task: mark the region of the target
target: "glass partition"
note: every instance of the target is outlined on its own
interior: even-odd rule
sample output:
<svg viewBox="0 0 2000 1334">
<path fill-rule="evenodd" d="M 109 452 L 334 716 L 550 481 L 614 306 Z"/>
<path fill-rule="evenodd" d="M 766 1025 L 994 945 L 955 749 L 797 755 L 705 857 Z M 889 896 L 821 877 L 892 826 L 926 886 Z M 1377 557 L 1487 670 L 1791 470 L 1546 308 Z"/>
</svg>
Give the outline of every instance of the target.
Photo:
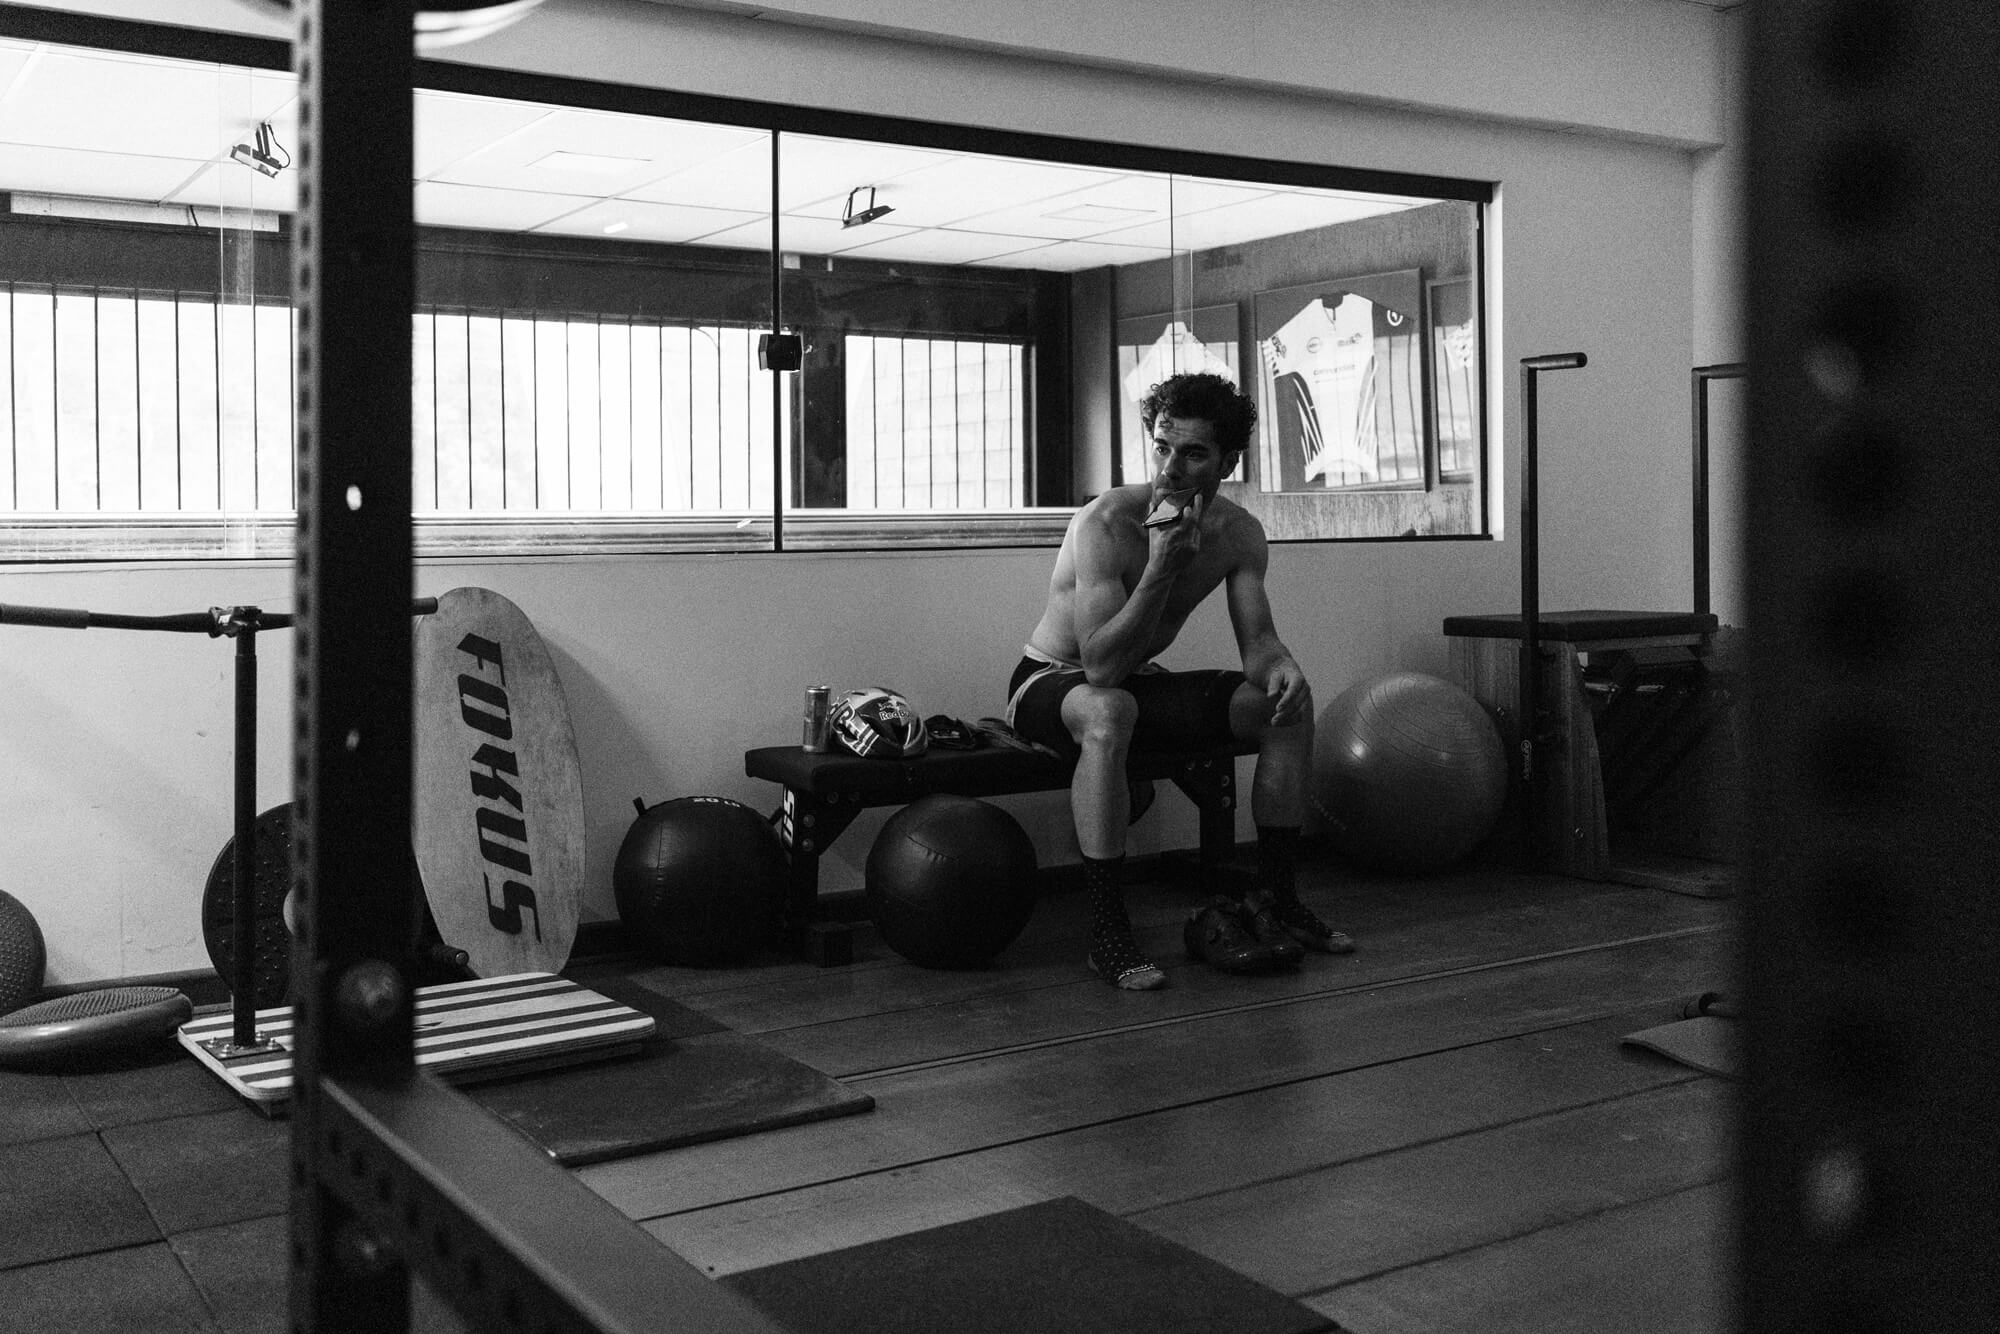
<svg viewBox="0 0 2000 1334">
<path fill-rule="evenodd" d="M 1485 534 L 1486 443 L 1479 184 L 1449 181 L 1429 192 L 1359 173 L 1203 158 L 1208 170 L 1177 170 L 1180 154 L 830 116 L 732 104 L 535 79 L 533 99 L 492 92 L 516 77 L 430 68 L 416 99 L 416 209 L 420 229 L 412 418 L 422 550 L 748 549 L 1054 542 L 1072 509 L 1107 488 L 1148 478 L 1139 403 L 1168 374 L 1205 370 L 1230 377 L 1258 402 L 1261 426 L 1226 488 L 1280 540 Z M 143 555 L 164 530 L 163 555 L 281 554 L 292 500 L 290 257 L 295 91 L 290 72 L 0 38 L 0 81 L 15 128 L 0 149 L 1 241 L 0 503 L 10 552 Z M 138 82 L 174 114 L 92 122 L 64 114 Z"/>
<path fill-rule="evenodd" d="M 773 442 L 789 434 L 788 404 L 758 360 L 758 338 L 773 327 L 771 241 L 772 135 L 757 129 L 428 91 L 417 98 L 418 307 L 415 313 L 417 505 L 421 531 L 464 535 L 538 515 L 547 530 L 580 542 L 645 541 L 669 521 L 675 542 L 715 549 L 767 547 L 773 542 Z"/>
</svg>

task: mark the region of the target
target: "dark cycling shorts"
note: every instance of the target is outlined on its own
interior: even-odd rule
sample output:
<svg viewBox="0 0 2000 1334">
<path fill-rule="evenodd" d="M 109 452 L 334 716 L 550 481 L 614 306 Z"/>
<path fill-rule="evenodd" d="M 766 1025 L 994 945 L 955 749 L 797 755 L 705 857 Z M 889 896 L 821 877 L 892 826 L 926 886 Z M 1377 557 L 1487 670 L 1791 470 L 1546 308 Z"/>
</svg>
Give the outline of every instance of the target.
<svg viewBox="0 0 2000 1334">
<path fill-rule="evenodd" d="M 1230 699 L 1247 678 L 1238 670 L 1169 671 L 1148 666 L 1128 677 L 1120 686 L 1134 696 L 1140 708 L 1132 744 L 1134 750 L 1175 750 L 1218 747 L 1231 744 Z M 1012 675 L 1007 695 L 1012 702 L 1011 723 L 1023 735 L 1071 757 L 1080 753 L 1060 715 L 1063 698 L 1073 689 L 1086 681 L 1085 672 L 1024 656 Z"/>
</svg>

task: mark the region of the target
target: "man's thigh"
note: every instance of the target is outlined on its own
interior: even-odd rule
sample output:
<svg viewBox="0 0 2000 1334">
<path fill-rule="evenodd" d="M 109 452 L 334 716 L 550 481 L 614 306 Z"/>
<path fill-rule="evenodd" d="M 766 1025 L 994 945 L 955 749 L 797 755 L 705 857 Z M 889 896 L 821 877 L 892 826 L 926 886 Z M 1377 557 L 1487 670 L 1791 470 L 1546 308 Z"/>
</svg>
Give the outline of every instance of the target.
<svg viewBox="0 0 2000 1334">
<path fill-rule="evenodd" d="M 1132 743 L 1135 750 L 1201 750 L 1231 744 L 1230 701 L 1246 678 L 1235 670 L 1201 670 L 1193 671 L 1143 671 L 1127 678 L 1122 687 L 1134 696 L 1139 712 Z M 1024 736 L 1073 756 L 1079 750 L 1062 715 L 1063 699 L 1086 679 L 1084 672 L 1074 669 L 1056 669 L 1041 674 L 1026 685 L 1015 703 L 1013 724 Z"/>
</svg>

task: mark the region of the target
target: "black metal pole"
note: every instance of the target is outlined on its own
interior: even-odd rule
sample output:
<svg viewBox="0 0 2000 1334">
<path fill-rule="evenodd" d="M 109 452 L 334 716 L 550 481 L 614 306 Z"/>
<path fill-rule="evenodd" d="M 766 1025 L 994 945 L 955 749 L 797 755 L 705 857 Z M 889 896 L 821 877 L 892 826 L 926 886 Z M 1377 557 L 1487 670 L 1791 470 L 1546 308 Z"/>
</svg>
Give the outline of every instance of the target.
<svg viewBox="0 0 2000 1334">
<path fill-rule="evenodd" d="M 412 585 L 410 313 L 415 304 L 413 20 L 406 0 L 300 0 L 294 48 L 302 135 L 293 270 L 298 321 L 297 478 L 293 877 L 302 921 L 295 973 L 289 1330 L 370 1334 L 409 1326 L 411 1250 L 390 1245 L 362 1216 L 346 1186 L 363 1178 L 355 1163 L 385 1161 L 373 1145 L 354 1144 L 344 1178 L 339 1123 L 319 1081 L 344 1076 L 399 1086 L 412 1078 L 418 904 L 414 887 L 396 872 L 409 858 L 412 768 L 412 633 L 405 615 Z M 421 1224 L 439 1252 L 461 1233 L 433 1214 Z"/>
<path fill-rule="evenodd" d="M 785 464 L 792 451 L 792 442 L 781 430 L 783 398 L 791 389 L 782 373 L 772 373 L 773 438 L 771 456 L 774 472 L 772 483 L 773 522 L 772 550 L 784 550 L 784 521 L 787 492 L 785 484 Z M 780 197 L 781 143 L 778 131 L 771 131 L 771 293 L 772 309 L 770 326 L 775 336 L 783 332 L 782 214 Z M 801 458 L 799 476 L 803 477 L 803 462 Z"/>
<path fill-rule="evenodd" d="M 1534 752 L 1540 723 L 1540 674 L 1538 517 L 1539 513 L 1537 375 L 1540 371 L 1581 367 L 1588 361 L 1582 352 L 1531 357 L 1522 359 L 1523 443 L 1523 491 L 1520 509 L 1522 636 L 1517 713 L 1520 727 L 1521 828 L 1525 858 L 1531 864 L 1539 859 L 1536 833 L 1539 781 Z"/>
<path fill-rule="evenodd" d="M 259 614 L 255 608 L 237 609 L 230 618 L 235 638 L 233 913 L 232 919 L 233 967 L 233 1043 L 240 1049 L 257 1045 L 256 1013 L 255 862 L 257 679 L 256 638 Z"/>
<path fill-rule="evenodd" d="M 1693 612 L 1704 615 L 1711 611 L 1709 448 L 1710 422 L 1708 384 L 1713 379 L 1740 378 L 1748 368 L 1739 363 L 1695 367 L 1691 376 L 1692 410 L 1692 490 Z"/>
<path fill-rule="evenodd" d="M 1692 425 L 1693 434 L 1691 463 L 1692 483 L 1692 610 L 1699 615 L 1706 615 L 1711 609 L 1709 548 L 1708 443 L 1709 426 L 1707 380 L 1698 367 L 1692 377 Z"/>
<path fill-rule="evenodd" d="M 1531 866 L 1539 860 L 1536 833 L 1537 792 L 1534 753 L 1538 717 L 1539 591 L 1538 518 L 1538 441 L 1536 373 L 1524 360 L 1522 367 L 1523 441 L 1523 490 L 1520 507 L 1521 579 L 1521 639 L 1518 679 L 1517 716 L 1520 730 L 1518 754 L 1521 801 L 1519 816 L 1524 860 Z"/>
</svg>

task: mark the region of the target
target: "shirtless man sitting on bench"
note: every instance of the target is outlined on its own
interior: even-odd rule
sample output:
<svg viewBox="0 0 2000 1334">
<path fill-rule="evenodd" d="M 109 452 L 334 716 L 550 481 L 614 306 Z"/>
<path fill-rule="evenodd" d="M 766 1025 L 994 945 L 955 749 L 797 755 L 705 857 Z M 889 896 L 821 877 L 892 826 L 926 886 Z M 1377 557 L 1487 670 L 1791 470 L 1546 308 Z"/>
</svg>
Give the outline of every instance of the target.
<svg viewBox="0 0 2000 1334">
<path fill-rule="evenodd" d="M 1213 903 L 1189 921 L 1189 949 L 1219 966 L 1243 972 L 1272 961 L 1295 962 L 1306 949 L 1343 954 L 1354 946 L 1298 900 L 1293 869 L 1311 766 L 1315 712 L 1306 676 L 1276 633 L 1265 586 L 1269 544 L 1259 520 L 1217 491 L 1247 448 L 1256 418 L 1255 405 L 1224 377 L 1182 373 L 1155 386 L 1142 405 L 1142 424 L 1153 449 L 1154 479 L 1108 490 L 1078 510 L 1056 558 L 1047 605 L 1009 685 L 1008 721 L 1026 736 L 1077 757 L 1070 796 L 1093 918 L 1087 964 L 1121 990 L 1151 990 L 1165 985 L 1166 974 L 1142 953 L 1134 938 L 1118 882 L 1131 806 L 1125 764 L 1129 749 L 1166 750 L 1223 745 L 1240 738 L 1258 744 L 1251 808 L 1258 830 L 1258 874 L 1235 913 Z M 1242 670 L 1166 672 L 1152 661 L 1173 642 L 1195 607 L 1222 587 L 1241 656 Z"/>
</svg>

